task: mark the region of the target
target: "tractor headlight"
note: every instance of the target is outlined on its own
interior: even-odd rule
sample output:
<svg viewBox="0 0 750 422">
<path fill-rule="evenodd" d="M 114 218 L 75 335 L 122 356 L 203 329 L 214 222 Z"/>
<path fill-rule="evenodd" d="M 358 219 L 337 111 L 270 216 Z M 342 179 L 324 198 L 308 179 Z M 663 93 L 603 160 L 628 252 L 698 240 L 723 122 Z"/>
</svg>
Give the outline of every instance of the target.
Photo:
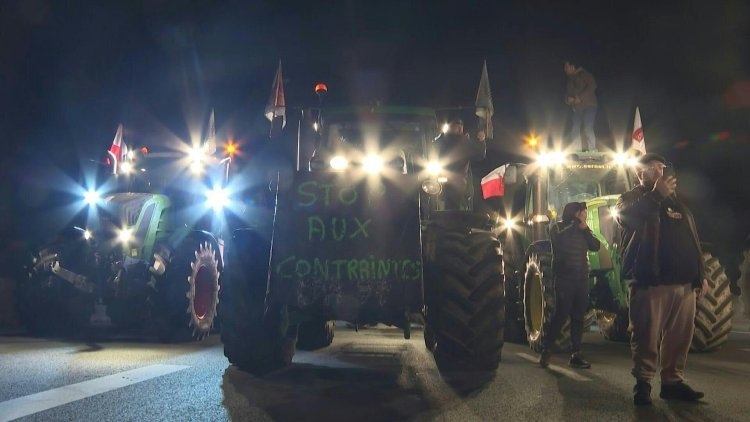
<svg viewBox="0 0 750 422">
<path fill-rule="evenodd" d="M 510 231 L 516 228 L 516 225 L 515 221 L 511 218 L 507 218 L 503 221 L 502 225 L 504 229 Z"/>
<path fill-rule="evenodd" d="M 225 188 L 215 187 L 211 190 L 207 190 L 205 194 L 206 198 L 206 206 L 213 208 L 214 211 L 219 212 L 224 208 L 229 205 L 229 191 Z"/>
<path fill-rule="evenodd" d="M 92 239 L 93 235 L 91 231 L 87 229 L 86 228 L 83 232 L 83 237 L 85 240 L 89 240 Z"/>
<path fill-rule="evenodd" d="M 133 240 L 133 236 L 132 229 L 126 228 L 122 228 L 117 235 L 117 237 L 118 241 L 125 245 L 129 243 Z"/>
<path fill-rule="evenodd" d="M 349 162 L 345 157 L 341 156 L 334 156 L 330 161 L 329 163 L 332 169 L 337 171 L 341 171 L 346 169 L 348 167 L 349 163 Z"/>
<path fill-rule="evenodd" d="M 613 159 L 616 165 L 624 167 L 634 167 L 638 164 L 638 160 L 636 157 L 632 157 L 627 154 L 623 152 L 619 152 L 614 155 Z"/>
<path fill-rule="evenodd" d="M 133 171 L 133 167 L 132 163 L 128 162 L 129 161 L 125 161 L 121 163 L 120 170 L 121 170 L 123 174 L 128 174 L 132 172 Z"/>
<path fill-rule="evenodd" d="M 439 195 L 442 190 L 442 184 L 434 179 L 429 179 L 422 182 L 422 190 L 429 195 Z"/>
<path fill-rule="evenodd" d="M 437 176 L 441 173 L 443 172 L 443 168 L 439 161 L 429 161 L 427 164 L 426 169 L 427 173 L 431 176 Z"/>
<path fill-rule="evenodd" d="M 101 201 L 101 197 L 99 193 L 95 190 L 94 189 L 90 189 L 84 193 L 83 196 L 84 202 L 89 206 L 93 206 L 97 204 Z"/>
<path fill-rule="evenodd" d="M 189 153 L 190 167 L 191 172 L 195 174 L 200 174 L 204 169 L 203 162 L 206 161 L 207 157 L 203 147 L 195 146 L 191 148 Z"/>
<path fill-rule="evenodd" d="M 363 168 L 367 173 L 374 174 L 380 173 L 382 170 L 384 165 L 383 160 L 380 156 L 370 155 L 365 157 L 362 163 Z"/>
<path fill-rule="evenodd" d="M 546 167 L 562 165 L 566 162 L 566 158 L 564 152 L 557 152 L 543 153 L 538 156 L 536 162 L 541 167 Z"/>
</svg>

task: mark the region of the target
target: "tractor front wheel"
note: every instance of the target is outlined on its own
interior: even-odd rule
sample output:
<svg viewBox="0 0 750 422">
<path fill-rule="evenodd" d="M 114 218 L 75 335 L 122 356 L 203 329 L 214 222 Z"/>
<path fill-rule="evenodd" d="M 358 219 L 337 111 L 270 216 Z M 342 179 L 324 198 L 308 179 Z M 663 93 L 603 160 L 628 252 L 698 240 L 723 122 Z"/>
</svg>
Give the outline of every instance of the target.
<svg viewBox="0 0 750 422">
<path fill-rule="evenodd" d="M 427 227 L 426 234 L 428 247 L 425 255 L 426 275 L 426 314 L 425 341 L 428 348 L 432 350 L 439 369 L 445 372 L 456 372 L 471 371 L 488 372 L 495 371 L 500 361 L 503 342 L 504 316 L 504 277 L 501 251 L 498 239 L 488 231 L 472 228 L 472 213 L 446 212 L 445 217 L 450 217 L 451 224 L 445 224 L 439 217 Z"/>
</svg>

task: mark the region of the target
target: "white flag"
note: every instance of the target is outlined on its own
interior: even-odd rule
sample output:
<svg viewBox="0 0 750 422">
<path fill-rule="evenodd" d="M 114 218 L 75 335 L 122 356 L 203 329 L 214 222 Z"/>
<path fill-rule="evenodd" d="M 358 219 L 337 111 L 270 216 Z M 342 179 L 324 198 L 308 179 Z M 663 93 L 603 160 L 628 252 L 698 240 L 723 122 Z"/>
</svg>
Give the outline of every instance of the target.
<svg viewBox="0 0 750 422">
<path fill-rule="evenodd" d="M 208 130 L 206 135 L 206 139 L 204 145 L 205 150 L 208 155 L 213 155 L 216 151 L 216 141 L 215 118 L 215 114 L 213 108 L 210 115 Z"/>
<path fill-rule="evenodd" d="M 631 137 L 632 141 L 631 148 L 638 151 L 642 154 L 646 154 L 645 139 L 638 106 L 636 109 L 634 122 L 632 135 Z"/>
<path fill-rule="evenodd" d="M 281 116 L 283 118 L 282 123 L 282 129 L 285 125 L 286 121 L 286 114 L 285 97 L 283 83 L 281 60 L 279 63 L 275 77 L 273 82 L 272 89 L 268 102 L 265 109 L 265 115 L 269 121 L 273 122 L 274 118 Z"/>
<path fill-rule="evenodd" d="M 488 75 L 486 61 L 485 61 L 483 65 L 482 73 L 475 103 L 476 110 L 475 113 L 480 119 L 480 125 L 479 129 L 484 130 L 487 138 L 492 139 L 493 137 L 493 132 L 492 117 L 494 113 L 494 109 Z"/>
</svg>

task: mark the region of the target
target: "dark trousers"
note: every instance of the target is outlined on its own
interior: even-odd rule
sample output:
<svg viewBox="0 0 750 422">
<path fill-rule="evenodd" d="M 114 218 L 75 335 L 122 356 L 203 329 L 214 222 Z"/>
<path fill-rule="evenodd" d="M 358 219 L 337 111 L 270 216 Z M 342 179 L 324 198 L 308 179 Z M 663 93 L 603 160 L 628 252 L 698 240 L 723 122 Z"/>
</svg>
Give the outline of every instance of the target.
<svg viewBox="0 0 750 422">
<path fill-rule="evenodd" d="M 594 129 L 594 125 L 597 111 L 597 106 L 592 106 L 576 110 L 573 113 L 573 119 L 571 131 L 572 142 L 576 151 L 582 151 L 586 149 L 591 150 L 596 150 L 596 141 Z M 581 140 L 582 125 L 583 127 L 583 134 L 585 135 L 587 142 L 587 148 L 582 147 L 582 138 Z"/>
<path fill-rule="evenodd" d="M 556 298 L 555 309 L 552 319 L 543 329 L 542 337 L 544 350 L 551 351 L 564 323 L 569 316 L 571 320 L 570 328 L 571 332 L 571 349 L 572 353 L 580 352 L 583 331 L 584 317 L 589 304 L 589 284 L 587 279 L 576 280 L 566 279 L 556 277 L 554 282 Z"/>
</svg>

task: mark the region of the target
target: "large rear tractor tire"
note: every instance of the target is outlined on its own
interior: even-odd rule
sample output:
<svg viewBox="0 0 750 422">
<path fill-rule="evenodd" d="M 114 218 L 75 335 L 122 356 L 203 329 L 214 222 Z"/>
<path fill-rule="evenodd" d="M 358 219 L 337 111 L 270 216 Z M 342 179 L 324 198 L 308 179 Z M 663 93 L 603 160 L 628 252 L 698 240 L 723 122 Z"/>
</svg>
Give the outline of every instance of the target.
<svg viewBox="0 0 750 422">
<path fill-rule="evenodd" d="M 162 306 L 157 311 L 157 334 L 160 340 L 166 342 L 179 341 L 200 340 L 208 336 L 216 320 L 222 264 L 218 246 L 214 240 L 189 236 L 177 247 L 168 264 L 163 279 L 157 285 L 159 301 Z"/>
<path fill-rule="evenodd" d="M 435 214 L 426 231 L 425 270 L 426 318 L 425 339 L 428 349 L 432 350 L 438 367 L 443 373 L 460 372 L 477 372 L 494 373 L 500 361 L 503 343 L 504 315 L 504 276 L 500 242 L 491 232 L 471 227 L 480 227 L 481 218 L 474 214 L 462 212 L 441 212 Z"/>
<path fill-rule="evenodd" d="M 328 346 L 333 342 L 335 330 L 335 322 L 331 320 L 326 320 L 319 318 L 300 323 L 298 330 L 297 348 L 301 350 L 306 350 L 310 351 L 324 348 Z"/>
<path fill-rule="evenodd" d="M 236 230 L 231 241 L 226 245 L 225 254 L 227 264 L 221 292 L 220 318 L 222 323 L 221 338 L 224 345 L 224 353 L 229 362 L 244 370 L 257 375 L 261 375 L 290 365 L 296 348 L 297 332 L 296 328 L 289 325 L 287 308 L 273 304 L 266 304 L 270 242 L 255 231 L 250 229 Z"/>
<path fill-rule="evenodd" d="M 709 290 L 705 296 L 697 301 L 695 320 L 695 329 L 690 350 L 697 352 L 709 352 L 717 350 L 727 341 L 731 327 L 731 322 L 733 314 L 733 308 L 732 295 L 730 289 L 730 282 L 725 273 L 724 269 L 717 258 L 708 253 L 703 253 L 703 258 L 706 269 L 706 278 L 708 282 Z"/>
</svg>

